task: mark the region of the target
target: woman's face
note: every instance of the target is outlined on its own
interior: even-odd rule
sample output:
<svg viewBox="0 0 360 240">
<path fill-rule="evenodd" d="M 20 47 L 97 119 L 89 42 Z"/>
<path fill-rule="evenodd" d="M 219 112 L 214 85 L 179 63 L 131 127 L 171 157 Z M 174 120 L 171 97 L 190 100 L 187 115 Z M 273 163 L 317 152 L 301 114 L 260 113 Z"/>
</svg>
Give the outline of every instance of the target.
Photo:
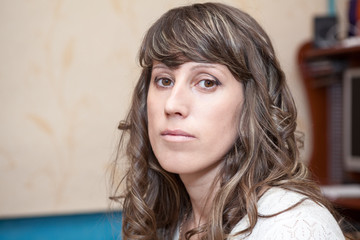
<svg viewBox="0 0 360 240">
<path fill-rule="evenodd" d="M 237 81 L 225 65 L 216 64 L 189 62 L 181 65 L 177 69 L 171 68 L 159 62 L 154 62 L 151 77 L 147 101 L 148 131 L 151 144 L 154 153 L 162 167 L 169 172 L 180 174 L 195 174 L 213 170 L 221 166 L 222 159 L 233 145 L 237 137 L 237 126 L 243 101 L 243 85 Z"/>
</svg>

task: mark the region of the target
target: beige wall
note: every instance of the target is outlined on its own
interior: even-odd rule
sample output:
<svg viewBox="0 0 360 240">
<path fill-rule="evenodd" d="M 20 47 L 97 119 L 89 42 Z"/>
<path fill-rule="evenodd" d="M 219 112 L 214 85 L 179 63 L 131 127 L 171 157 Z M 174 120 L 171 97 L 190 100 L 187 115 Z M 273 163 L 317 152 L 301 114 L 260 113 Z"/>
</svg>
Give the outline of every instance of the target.
<svg viewBox="0 0 360 240">
<path fill-rule="evenodd" d="M 123 117 L 128 107 L 130 95 L 139 71 L 136 61 L 137 48 L 145 31 L 155 19 L 168 9 L 192 1 L 158 0 L 147 1 L 113 0 L 48 0 L 0 0 L 0 172 L 0 216 L 7 216 L 105 210 L 108 206 L 107 195 L 106 171 L 113 156 L 118 134 L 116 129 L 118 121 Z M 311 140 L 307 103 L 296 65 L 296 50 L 302 42 L 311 38 L 311 18 L 316 14 L 324 14 L 327 9 L 327 0 L 279 0 L 275 1 L 261 0 L 231 0 L 225 2 L 246 10 L 260 22 L 270 35 L 287 76 L 299 108 L 299 127 L 308 134 L 307 140 Z M 310 148 L 308 143 L 303 157 L 306 159 Z"/>
</svg>

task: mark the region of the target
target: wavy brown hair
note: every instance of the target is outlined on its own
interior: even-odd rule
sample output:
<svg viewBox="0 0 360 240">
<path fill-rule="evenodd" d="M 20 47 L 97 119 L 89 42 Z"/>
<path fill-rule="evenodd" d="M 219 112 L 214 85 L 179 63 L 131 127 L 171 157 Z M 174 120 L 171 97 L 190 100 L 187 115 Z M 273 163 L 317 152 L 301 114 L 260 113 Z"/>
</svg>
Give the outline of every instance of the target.
<svg viewBox="0 0 360 240">
<path fill-rule="evenodd" d="M 245 215 L 249 216 L 250 226 L 242 232 L 251 232 L 259 217 L 272 217 L 258 215 L 256 204 L 260 197 L 270 188 L 276 186 L 300 193 L 316 202 L 325 206 L 330 206 L 323 198 L 315 184 L 308 177 L 307 168 L 300 162 L 298 149 L 303 143 L 296 133 L 296 125 L 297 113 L 295 105 L 269 38 L 262 28 L 252 17 L 238 9 L 220 3 L 205 3 L 176 8 L 169 11 L 153 24 L 146 34 L 139 51 L 139 62 L 143 70 L 134 91 L 131 108 L 125 120 L 120 123 L 119 127 L 123 132 L 119 148 L 120 153 L 124 147 L 129 164 L 129 168 L 124 179 L 125 183 L 125 193 L 119 193 L 119 182 L 114 182 L 114 200 L 120 200 L 123 196 L 123 239 L 172 239 L 180 219 L 184 218 L 191 205 L 188 194 L 178 175 L 166 171 L 161 167 L 153 153 L 148 135 L 147 116 L 147 96 L 153 62 L 158 61 L 170 67 L 177 66 L 189 61 L 224 64 L 244 86 L 244 101 L 238 127 L 238 137 L 232 148 L 224 158 L 224 166 L 215 182 L 219 181 L 220 187 L 214 199 L 207 224 L 188 232 L 187 237 L 202 232 L 205 239 L 224 239 L 228 237 L 232 229 Z"/>
</svg>

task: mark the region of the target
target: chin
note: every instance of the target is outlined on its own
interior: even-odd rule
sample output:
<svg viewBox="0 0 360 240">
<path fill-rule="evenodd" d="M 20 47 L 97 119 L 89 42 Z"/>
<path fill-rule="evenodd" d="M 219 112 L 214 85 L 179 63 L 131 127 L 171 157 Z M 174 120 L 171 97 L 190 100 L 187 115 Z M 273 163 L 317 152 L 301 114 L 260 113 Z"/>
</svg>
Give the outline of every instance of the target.
<svg viewBox="0 0 360 240">
<path fill-rule="evenodd" d="M 190 165 L 188 160 L 173 158 L 175 157 L 170 157 L 172 158 L 164 158 L 165 160 L 158 159 L 158 161 L 160 165 L 165 171 L 176 174 L 182 174 L 190 172 L 193 170 L 193 166 Z"/>
<path fill-rule="evenodd" d="M 179 174 L 181 174 L 182 173 L 184 169 L 181 168 L 179 163 L 174 163 L 174 164 L 167 162 L 169 161 L 165 162 L 159 161 L 160 166 L 166 171 L 170 173 Z"/>
</svg>

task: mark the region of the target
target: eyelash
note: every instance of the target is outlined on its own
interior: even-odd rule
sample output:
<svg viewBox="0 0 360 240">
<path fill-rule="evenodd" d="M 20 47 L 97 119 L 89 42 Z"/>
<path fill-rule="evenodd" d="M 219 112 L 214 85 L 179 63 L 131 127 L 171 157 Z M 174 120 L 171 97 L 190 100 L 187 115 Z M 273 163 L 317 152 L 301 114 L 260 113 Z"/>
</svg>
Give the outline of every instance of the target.
<svg viewBox="0 0 360 240">
<path fill-rule="evenodd" d="M 210 89 L 215 88 L 217 86 L 221 85 L 221 82 L 217 79 L 215 78 L 214 80 L 208 79 L 204 79 L 198 82 L 197 85 L 198 85 L 203 82 L 206 83 L 206 82 L 210 82 L 214 84 L 213 86 L 209 87 L 205 87 L 205 86 L 201 88 Z"/>
<path fill-rule="evenodd" d="M 163 80 L 171 81 L 169 82 L 173 85 L 174 82 L 169 78 L 163 77 L 159 77 L 161 78 L 155 78 L 155 80 L 154 80 L 156 85 L 160 87 L 165 88 L 172 87 L 169 85 L 165 85 L 161 84 Z"/>
<path fill-rule="evenodd" d="M 155 83 L 158 87 L 163 88 L 168 88 L 173 86 L 174 85 L 174 81 L 169 78 L 165 77 L 161 77 L 157 78 L 157 76 L 154 80 Z M 201 86 L 202 89 L 210 90 L 218 86 L 222 85 L 220 81 L 216 78 L 214 76 L 214 79 L 203 79 L 197 82 L 195 85 L 199 85 L 200 83 L 205 82 L 203 83 L 210 82 L 214 84 L 214 85 L 210 87 Z M 168 85 L 164 85 L 163 82 L 164 81 L 169 81 L 170 84 Z"/>
</svg>

